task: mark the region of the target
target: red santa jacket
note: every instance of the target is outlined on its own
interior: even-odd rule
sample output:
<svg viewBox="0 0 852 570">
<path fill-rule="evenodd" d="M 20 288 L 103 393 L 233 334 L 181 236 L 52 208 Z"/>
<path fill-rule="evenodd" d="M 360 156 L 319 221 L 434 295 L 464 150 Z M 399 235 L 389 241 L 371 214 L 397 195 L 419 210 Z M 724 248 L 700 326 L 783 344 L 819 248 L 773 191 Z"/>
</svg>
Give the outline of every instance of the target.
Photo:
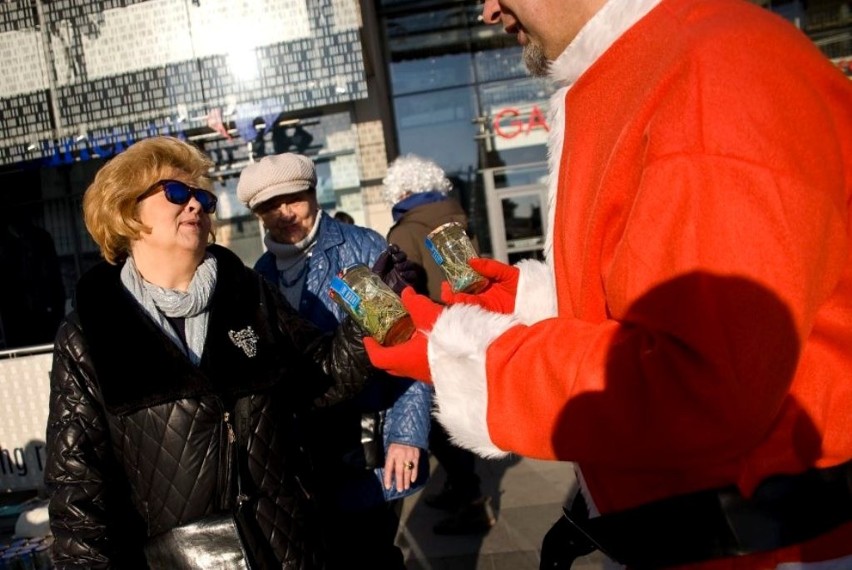
<svg viewBox="0 0 852 570">
<path fill-rule="evenodd" d="M 458 442 L 488 457 L 512 452 L 531 457 L 577 462 L 596 510 L 604 513 L 691 491 L 735 484 L 747 495 L 766 476 L 840 464 L 852 456 L 852 85 L 797 29 L 765 10 L 736 0 L 639 0 L 635 3 L 608 2 L 552 66 L 552 77 L 563 86 L 552 99 L 550 214 L 547 264 L 523 262 L 516 315 L 498 315 L 458 304 L 443 312 L 430 335 L 429 356 L 440 420 Z M 771 567 L 783 560 L 815 560 L 852 552 L 847 548 L 795 549 L 707 567 Z"/>
</svg>

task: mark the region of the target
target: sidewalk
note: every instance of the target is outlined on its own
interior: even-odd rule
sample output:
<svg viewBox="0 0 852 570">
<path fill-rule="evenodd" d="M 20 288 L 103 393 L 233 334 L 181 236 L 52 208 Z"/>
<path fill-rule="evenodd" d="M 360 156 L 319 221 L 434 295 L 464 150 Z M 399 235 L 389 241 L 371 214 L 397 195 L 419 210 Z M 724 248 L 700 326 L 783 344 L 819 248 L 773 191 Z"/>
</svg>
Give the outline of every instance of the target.
<svg viewBox="0 0 852 570">
<path fill-rule="evenodd" d="M 497 520 L 496 524 L 486 535 L 439 536 L 432 533 L 432 526 L 447 514 L 426 506 L 422 500 L 424 494 L 437 492 L 443 484 L 444 474 L 442 468 L 432 459 L 432 475 L 426 489 L 405 500 L 397 543 L 404 550 L 408 570 L 538 570 L 540 545 L 543 536 L 560 514 L 562 504 L 576 484 L 571 464 L 510 457 L 502 460 L 478 460 L 477 471 L 481 478 L 483 492 L 492 497 L 492 504 Z M 584 570 L 601 570 L 605 559 L 598 552 L 577 561 L 572 568 Z"/>
</svg>

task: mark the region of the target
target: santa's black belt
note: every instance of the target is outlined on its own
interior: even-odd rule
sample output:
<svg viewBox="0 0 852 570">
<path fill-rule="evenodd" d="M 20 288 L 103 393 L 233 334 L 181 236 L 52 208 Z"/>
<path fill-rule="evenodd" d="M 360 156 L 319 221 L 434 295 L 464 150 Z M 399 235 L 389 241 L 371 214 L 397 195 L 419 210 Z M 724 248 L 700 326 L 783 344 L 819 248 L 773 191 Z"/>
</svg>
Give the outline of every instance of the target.
<svg viewBox="0 0 852 570">
<path fill-rule="evenodd" d="M 578 508 L 569 509 L 548 534 L 542 548 L 542 569 L 568 568 L 573 557 L 597 548 L 615 560 L 636 569 L 651 569 L 768 551 L 800 543 L 819 536 L 852 519 L 852 461 L 831 468 L 813 469 L 800 474 L 773 476 L 761 482 L 751 497 L 743 497 L 735 486 L 697 492 L 660 500 L 630 509 L 589 518 Z M 559 553 L 556 544 L 570 544 L 577 550 L 566 558 Z"/>
</svg>

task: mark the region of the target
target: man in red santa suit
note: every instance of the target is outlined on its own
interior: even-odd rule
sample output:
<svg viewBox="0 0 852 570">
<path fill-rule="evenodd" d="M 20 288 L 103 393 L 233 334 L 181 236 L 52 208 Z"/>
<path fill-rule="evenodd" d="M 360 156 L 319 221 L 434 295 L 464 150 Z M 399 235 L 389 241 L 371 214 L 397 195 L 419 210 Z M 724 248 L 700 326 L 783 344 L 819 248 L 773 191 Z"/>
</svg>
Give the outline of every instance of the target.
<svg viewBox="0 0 852 570">
<path fill-rule="evenodd" d="M 490 458 L 512 453 L 535 458 L 576 462 L 590 518 L 570 512 L 556 526 L 575 531 L 622 563 L 635 568 L 802 569 L 852 568 L 852 119 L 852 85 L 799 30 L 771 12 L 742 0 L 485 0 L 482 18 L 517 36 L 530 71 L 549 75 L 559 87 L 551 101 L 549 216 L 545 263 L 524 261 L 513 267 L 480 258 L 470 264 L 491 280 L 490 288 L 475 296 L 445 293 L 446 309 L 406 290 L 403 298 L 420 329 L 408 343 L 386 349 L 366 339 L 372 361 L 382 369 L 434 383 L 438 418 L 457 443 Z M 548 552 L 548 567 L 559 568 L 559 553 Z"/>
</svg>

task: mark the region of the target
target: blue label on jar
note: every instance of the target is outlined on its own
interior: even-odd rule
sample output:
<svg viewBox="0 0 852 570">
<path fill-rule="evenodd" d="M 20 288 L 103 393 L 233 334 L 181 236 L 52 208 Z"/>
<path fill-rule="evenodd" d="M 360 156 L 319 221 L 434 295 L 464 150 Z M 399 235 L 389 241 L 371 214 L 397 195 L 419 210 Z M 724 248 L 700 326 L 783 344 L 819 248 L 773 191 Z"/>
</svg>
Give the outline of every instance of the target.
<svg viewBox="0 0 852 570">
<path fill-rule="evenodd" d="M 427 237 L 425 240 L 425 244 L 435 262 L 439 265 L 443 265 L 443 258 L 434 246 L 431 240 Z"/>
<path fill-rule="evenodd" d="M 350 288 L 348 284 L 339 277 L 336 276 L 331 279 L 330 288 L 343 300 L 346 305 L 350 307 L 353 312 L 357 313 L 360 305 L 361 300 L 358 294 Z"/>
</svg>

